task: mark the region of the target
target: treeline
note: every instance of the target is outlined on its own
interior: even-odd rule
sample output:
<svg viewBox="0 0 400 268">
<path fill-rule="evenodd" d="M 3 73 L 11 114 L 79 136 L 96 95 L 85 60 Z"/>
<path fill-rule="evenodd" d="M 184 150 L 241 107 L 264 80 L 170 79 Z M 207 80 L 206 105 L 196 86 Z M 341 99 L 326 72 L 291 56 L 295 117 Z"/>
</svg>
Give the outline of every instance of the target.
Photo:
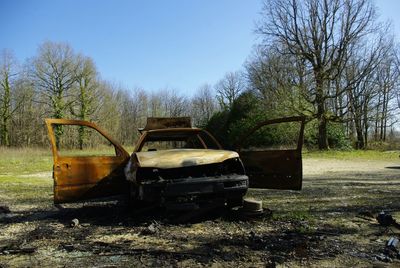
<svg viewBox="0 0 400 268">
<path fill-rule="evenodd" d="M 60 43 L 46 42 L 38 47 L 38 54 L 22 65 L 18 65 L 12 53 L 6 49 L 2 51 L 1 57 L 0 133 L 0 143 L 4 146 L 47 146 L 48 142 L 46 130 L 44 124 L 44 118 L 65 118 L 94 121 L 107 130 L 111 135 L 124 144 L 133 145 L 138 133 L 137 127 L 143 127 L 148 116 L 168 117 L 173 116 L 191 116 L 193 121 L 194 125 L 204 125 L 216 110 L 218 106 L 211 86 L 207 85 L 201 86 L 191 98 L 175 90 L 165 89 L 149 92 L 141 88 L 128 89 L 116 84 L 103 80 L 98 72 L 93 60 L 89 57 L 75 52 L 67 43 Z M 62 132 L 61 128 L 55 130 Z"/>
<path fill-rule="evenodd" d="M 143 127 L 147 116 L 191 116 L 195 126 L 206 126 L 226 147 L 232 147 L 238 137 L 257 121 L 270 118 L 303 114 L 307 119 L 305 142 L 309 146 L 321 149 L 334 148 L 353 148 L 364 149 L 376 144 L 384 143 L 395 134 L 400 103 L 399 86 L 400 61 L 399 50 L 389 26 L 378 21 L 375 8 L 371 0 L 306 0 L 302 1 L 284 0 L 266 0 L 256 30 L 261 41 L 257 45 L 241 71 L 229 72 L 215 85 L 204 84 L 191 96 L 169 88 L 156 91 L 140 88 L 129 89 L 102 79 L 93 60 L 89 57 L 76 52 L 66 43 L 46 42 L 40 45 L 36 55 L 22 64 L 17 63 L 11 51 L 3 50 L 0 57 L 0 144 L 4 146 L 48 146 L 43 119 L 47 117 L 58 118 L 69 118 L 93 121 L 105 128 L 113 137 L 127 145 L 133 144 L 138 134 L 137 127 Z M 63 129 L 58 129 L 60 136 Z"/>
<path fill-rule="evenodd" d="M 352 148 L 362 149 L 384 144 L 395 135 L 400 103 L 399 92 L 399 75 L 400 71 L 399 48 L 388 24 L 381 23 L 377 20 L 376 9 L 370 0 L 334 0 L 330 1 L 316 0 L 295 1 L 291 0 L 266 0 L 261 13 L 262 17 L 255 30 L 262 41 L 256 48 L 251 58 L 245 65 L 245 74 L 247 78 L 247 92 L 239 98 L 230 111 L 223 110 L 210 123 L 218 132 L 221 137 L 227 137 L 226 145 L 232 145 L 238 133 L 245 131 L 242 127 L 251 125 L 255 119 L 277 117 L 287 115 L 304 115 L 308 121 L 305 139 L 306 144 L 320 149 L 337 148 Z"/>
</svg>

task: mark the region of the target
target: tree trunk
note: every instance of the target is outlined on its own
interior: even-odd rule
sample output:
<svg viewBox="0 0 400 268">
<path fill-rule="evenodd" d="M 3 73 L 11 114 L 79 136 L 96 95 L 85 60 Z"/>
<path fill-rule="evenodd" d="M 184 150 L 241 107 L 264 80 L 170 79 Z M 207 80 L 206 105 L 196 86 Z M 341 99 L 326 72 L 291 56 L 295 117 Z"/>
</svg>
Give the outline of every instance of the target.
<svg viewBox="0 0 400 268">
<path fill-rule="evenodd" d="M 327 133 L 327 122 L 324 114 L 323 113 L 321 114 L 318 113 L 318 141 L 319 149 L 321 150 L 325 150 L 329 149 Z"/>
<path fill-rule="evenodd" d="M 364 116 L 364 142 L 362 150 L 363 149 L 367 149 L 368 143 L 368 133 L 369 127 L 368 120 L 367 116 Z"/>
<path fill-rule="evenodd" d="M 382 110 L 381 117 L 380 134 L 380 141 L 384 141 L 384 123 L 386 115 L 386 99 L 387 97 L 386 86 L 384 86 L 383 95 Z"/>
<path fill-rule="evenodd" d="M 3 88 L 4 90 L 2 95 L 1 120 L 1 144 L 5 146 L 10 146 L 9 137 L 9 120 L 11 112 L 10 110 L 11 104 L 11 91 L 10 84 L 8 76 L 6 76 L 3 84 Z"/>
<path fill-rule="evenodd" d="M 316 100 L 317 108 L 318 130 L 318 146 L 320 150 L 325 150 L 329 149 L 327 133 L 327 124 L 325 106 L 323 95 L 323 80 L 318 78 L 318 73 L 316 76 L 317 83 L 316 84 Z"/>
<path fill-rule="evenodd" d="M 79 126 L 78 133 L 79 131 L 79 149 L 82 150 L 83 150 L 86 133 L 85 132 L 85 126 Z"/>
<path fill-rule="evenodd" d="M 378 99 L 376 109 L 375 119 L 375 123 L 374 138 L 375 141 L 378 141 L 379 124 L 379 118 L 380 108 L 381 96 L 379 92 Z"/>
<path fill-rule="evenodd" d="M 384 124 L 383 129 L 383 141 L 386 141 L 387 126 L 388 118 L 388 108 L 389 96 L 386 97 L 386 102 L 384 103 L 385 109 L 383 116 L 384 119 L 383 124 Z"/>
<path fill-rule="evenodd" d="M 356 132 L 357 138 L 356 145 L 356 149 L 364 149 L 365 147 L 363 132 L 361 123 L 359 119 L 356 119 L 355 121 Z"/>
</svg>

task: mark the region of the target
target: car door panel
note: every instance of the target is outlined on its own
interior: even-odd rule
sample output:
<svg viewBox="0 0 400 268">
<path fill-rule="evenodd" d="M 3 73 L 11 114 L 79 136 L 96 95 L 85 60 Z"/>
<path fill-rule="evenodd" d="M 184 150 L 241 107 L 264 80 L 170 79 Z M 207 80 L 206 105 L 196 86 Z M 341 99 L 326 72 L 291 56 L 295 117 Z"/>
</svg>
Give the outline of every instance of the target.
<svg viewBox="0 0 400 268">
<path fill-rule="evenodd" d="M 245 167 L 249 180 L 249 187 L 252 188 L 278 189 L 295 190 L 301 190 L 302 186 L 302 156 L 301 152 L 303 143 L 304 123 L 304 117 L 290 117 L 286 118 L 283 118 L 265 121 L 260 123 L 250 130 L 245 136 L 241 138 L 241 145 L 238 146 L 238 151 L 241 159 Z M 296 148 L 292 149 L 278 149 L 270 150 L 258 149 L 244 150 L 242 147 L 246 140 L 258 130 L 265 126 L 289 122 L 299 122 L 299 130 Z"/>
<path fill-rule="evenodd" d="M 101 198 L 125 193 L 128 189 L 123 170 L 129 158 L 129 154 L 114 140 L 94 124 L 90 122 L 76 120 L 54 119 L 46 119 L 46 123 L 52 148 L 53 156 L 54 201 L 56 203 L 65 203 L 78 201 L 95 198 Z M 99 133 L 113 145 L 115 149 L 115 156 L 64 156 L 60 154 L 57 144 L 54 129 L 55 125 L 68 125 L 83 126 L 91 128 L 95 130 Z"/>
</svg>

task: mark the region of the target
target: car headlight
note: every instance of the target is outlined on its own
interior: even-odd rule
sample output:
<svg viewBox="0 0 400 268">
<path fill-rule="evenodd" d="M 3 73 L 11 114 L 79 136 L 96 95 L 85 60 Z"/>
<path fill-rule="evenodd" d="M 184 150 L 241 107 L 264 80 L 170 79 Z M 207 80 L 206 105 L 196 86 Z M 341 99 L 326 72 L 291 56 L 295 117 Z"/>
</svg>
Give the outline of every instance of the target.
<svg viewBox="0 0 400 268">
<path fill-rule="evenodd" d="M 245 173 L 244 167 L 240 159 L 241 158 L 233 158 L 231 159 L 225 160 L 221 165 L 221 173 L 224 175 L 231 174 L 235 173 L 236 174 L 244 175 Z"/>
</svg>

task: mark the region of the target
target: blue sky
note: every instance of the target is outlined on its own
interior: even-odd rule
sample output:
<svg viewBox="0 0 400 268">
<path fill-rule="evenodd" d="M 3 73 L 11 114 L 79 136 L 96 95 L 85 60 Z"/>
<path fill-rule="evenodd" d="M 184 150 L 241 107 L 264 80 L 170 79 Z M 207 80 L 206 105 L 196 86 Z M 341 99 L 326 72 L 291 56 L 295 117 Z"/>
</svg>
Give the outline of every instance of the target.
<svg viewBox="0 0 400 268">
<path fill-rule="evenodd" d="M 39 44 L 45 41 L 68 42 L 75 50 L 93 58 L 103 78 L 122 85 L 128 88 L 141 87 L 149 91 L 164 88 L 174 89 L 190 95 L 199 87 L 205 83 L 215 84 L 226 72 L 239 70 L 251 53 L 253 45 L 257 42 L 257 37 L 254 33 L 255 23 L 258 19 L 262 4 L 261 0 L 153 0 L 143 1 L 57 0 L 0 0 L 0 30 L 0 49 L 7 48 L 12 50 L 20 62 L 35 55 Z M 374 1 L 380 10 L 382 20 L 392 20 L 398 38 L 400 30 L 400 19 L 398 13 L 400 9 L 400 0 L 378 0 Z"/>
</svg>

